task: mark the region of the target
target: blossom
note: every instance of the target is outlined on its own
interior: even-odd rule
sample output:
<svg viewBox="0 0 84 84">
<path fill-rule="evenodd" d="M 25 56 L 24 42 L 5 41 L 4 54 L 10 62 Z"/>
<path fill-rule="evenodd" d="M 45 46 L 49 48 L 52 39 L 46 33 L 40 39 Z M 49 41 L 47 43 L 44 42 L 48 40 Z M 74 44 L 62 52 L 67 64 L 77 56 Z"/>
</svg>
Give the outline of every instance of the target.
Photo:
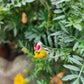
<svg viewBox="0 0 84 84">
<path fill-rule="evenodd" d="M 34 51 L 34 55 L 35 53 L 34 58 L 44 58 L 42 57 L 46 56 L 46 52 L 43 48 L 41 51 Z"/>
<path fill-rule="evenodd" d="M 14 84 L 26 84 L 22 74 L 21 73 L 17 74 L 17 75 L 14 79 Z"/>
<path fill-rule="evenodd" d="M 40 41 L 36 43 L 34 47 L 34 50 L 37 51 L 41 51 L 42 49 L 42 43 Z"/>
</svg>

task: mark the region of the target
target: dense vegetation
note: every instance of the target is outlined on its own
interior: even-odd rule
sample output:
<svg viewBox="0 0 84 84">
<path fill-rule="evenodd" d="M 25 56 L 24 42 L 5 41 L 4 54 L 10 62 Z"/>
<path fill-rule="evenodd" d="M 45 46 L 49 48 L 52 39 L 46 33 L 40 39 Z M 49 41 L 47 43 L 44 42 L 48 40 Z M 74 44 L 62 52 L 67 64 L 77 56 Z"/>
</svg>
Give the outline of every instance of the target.
<svg viewBox="0 0 84 84">
<path fill-rule="evenodd" d="M 53 75 L 56 75 L 61 72 L 65 71 L 65 73 L 63 77 L 60 79 L 62 80 L 64 84 L 84 84 L 84 0 L 0 0 L 0 42 L 2 43 L 6 43 L 15 42 L 18 46 L 18 52 L 20 51 L 19 48 L 26 47 L 28 50 L 25 52 L 28 53 L 28 57 L 32 57 L 31 58 L 32 63 L 28 66 L 32 65 L 34 66 L 34 70 L 32 72 L 28 70 L 28 74 L 31 76 L 27 79 L 30 80 L 34 80 L 35 84 L 49 84 L 50 81 L 53 77 Z M 37 42 L 40 41 L 44 44 L 43 46 L 51 50 L 51 51 L 49 54 L 49 56 L 42 59 L 34 59 L 32 53 L 33 55 L 33 48 L 35 43 Z M 56 84 L 60 84 L 62 83 L 58 83 Z M 36 78 L 35 80 L 33 79 Z"/>
</svg>

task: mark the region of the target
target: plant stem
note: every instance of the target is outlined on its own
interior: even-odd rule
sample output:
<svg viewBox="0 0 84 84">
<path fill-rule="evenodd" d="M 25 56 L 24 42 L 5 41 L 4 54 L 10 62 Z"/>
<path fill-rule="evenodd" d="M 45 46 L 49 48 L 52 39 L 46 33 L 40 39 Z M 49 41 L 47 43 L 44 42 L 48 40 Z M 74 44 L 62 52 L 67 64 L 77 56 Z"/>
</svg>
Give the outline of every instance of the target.
<svg viewBox="0 0 84 84">
<path fill-rule="evenodd" d="M 34 74 L 34 76 L 41 70 L 42 70 L 41 66 L 40 68 L 38 68 Z"/>
<path fill-rule="evenodd" d="M 65 54 L 66 53 L 61 53 L 63 54 L 60 54 L 56 56 L 48 57 L 49 58 L 54 58 L 59 57 Z"/>
<path fill-rule="evenodd" d="M 60 54 L 56 56 L 47 57 L 50 58 L 54 58 L 62 56 L 68 54 L 66 53 L 70 53 L 72 50 L 72 49 L 68 52 L 67 52 Z"/>
<path fill-rule="evenodd" d="M 84 67 L 84 62 L 81 68 L 80 72 L 77 79 L 81 78 L 80 77 Z"/>
</svg>

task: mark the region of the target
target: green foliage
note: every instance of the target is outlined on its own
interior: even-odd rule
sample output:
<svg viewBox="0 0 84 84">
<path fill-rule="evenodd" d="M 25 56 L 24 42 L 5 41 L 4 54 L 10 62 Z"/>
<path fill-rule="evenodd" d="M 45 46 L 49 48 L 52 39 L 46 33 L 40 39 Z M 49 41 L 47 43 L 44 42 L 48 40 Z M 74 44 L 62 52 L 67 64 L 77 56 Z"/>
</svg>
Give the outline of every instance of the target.
<svg viewBox="0 0 84 84">
<path fill-rule="evenodd" d="M 56 71 L 58 73 L 64 70 L 64 68 L 66 72 L 64 77 L 62 79 L 64 83 L 65 84 L 84 84 L 84 40 L 84 0 L 2 0 L 0 2 L 0 43 L 4 42 L 8 42 L 13 41 L 17 43 L 17 44 L 20 48 L 25 47 L 29 50 L 25 53 L 32 58 L 33 58 L 33 49 L 34 45 L 37 41 L 41 41 L 43 44 L 43 46 L 49 49 L 50 49 L 49 56 L 42 59 L 35 59 L 31 60 L 32 65 L 34 65 L 34 67 L 33 71 L 29 71 L 28 74 L 30 75 L 30 79 L 33 80 L 34 80 L 34 78 L 38 79 L 34 82 L 37 84 L 48 84 L 52 77 L 52 74 L 56 75 Z M 28 20 L 27 24 L 24 24 L 20 21 L 22 21 L 21 15 L 22 17 L 22 12 L 25 12 L 27 16 L 27 20 Z"/>
<path fill-rule="evenodd" d="M 84 68 L 84 62 L 83 62 L 83 59 L 78 56 L 73 56 L 73 58 L 70 57 L 69 59 L 70 59 L 71 62 L 73 63 L 70 65 L 67 64 L 67 65 L 64 65 L 64 67 L 74 71 L 75 72 L 71 73 L 71 75 L 67 75 L 67 76 L 65 76 L 62 80 L 66 81 L 76 79 L 72 84 L 77 84 L 78 83 L 78 84 L 84 83 L 82 80 L 84 80 L 84 78 L 81 80 L 81 77 L 83 77 L 84 74 L 83 69 Z M 76 64 L 76 66 L 72 66 Z M 79 80 L 80 80 L 80 81 Z M 80 81 L 81 81 L 81 82 Z M 80 82 L 80 83 L 79 83 Z"/>
</svg>

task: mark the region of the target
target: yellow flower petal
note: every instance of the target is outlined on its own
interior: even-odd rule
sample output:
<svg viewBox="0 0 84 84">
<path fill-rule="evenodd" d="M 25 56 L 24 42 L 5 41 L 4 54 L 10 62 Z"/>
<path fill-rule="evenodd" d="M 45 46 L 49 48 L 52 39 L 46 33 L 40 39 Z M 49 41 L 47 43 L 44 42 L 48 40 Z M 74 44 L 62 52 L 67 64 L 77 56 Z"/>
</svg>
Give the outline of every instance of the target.
<svg viewBox="0 0 84 84">
<path fill-rule="evenodd" d="M 34 55 L 35 53 L 34 58 L 44 58 L 42 57 L 46 56 L 46 52 L 43 48 L 41 51 L 34 51 Z"/>
<path fill-rule="evenodd" d="M 17 75 L 14 79 L 14 84 L 25 84 L 25 82 L 23 78 L 23 75 L 21 73 L 17 74 Z"/>
</svg>

